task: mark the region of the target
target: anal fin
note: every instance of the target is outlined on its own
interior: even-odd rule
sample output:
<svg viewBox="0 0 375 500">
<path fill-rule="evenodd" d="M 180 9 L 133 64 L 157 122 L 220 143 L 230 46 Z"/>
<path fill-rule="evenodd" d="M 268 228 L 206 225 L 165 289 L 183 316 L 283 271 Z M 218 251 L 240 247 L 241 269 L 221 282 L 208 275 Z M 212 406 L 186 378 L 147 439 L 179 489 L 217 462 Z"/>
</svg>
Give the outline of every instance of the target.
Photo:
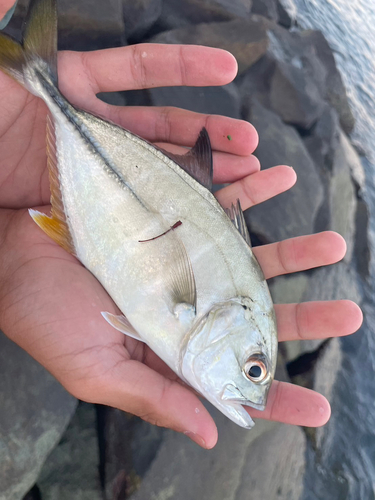
<svg viewBox="0 0 375 500">
<path fill-rule="evenodd" d="M 29 210 L 30 215 L 39 227 L 50 237 L 57 243 L 70 253 L 75 254 L 75 250 L 72 237 L 66 220 L 60 187 L 56 149 L 56 143 L 54 126 L 49 115 L 47 115 L 46 146 L 51 195 L 51 217 L 34 210 Z"/>
<path fill-rule="evenodd" d="M 75 253 L 74 247 L 70 240 L 67 236 L 66 231 L 66 226 L 60 221 L 54 217 L 50 217 L 45 214 L 35 210 L 29 208 L 29 213 L 32 218 L 37 225 L 52 239 L 67 251 L 73 254 Z"/>
</svg>

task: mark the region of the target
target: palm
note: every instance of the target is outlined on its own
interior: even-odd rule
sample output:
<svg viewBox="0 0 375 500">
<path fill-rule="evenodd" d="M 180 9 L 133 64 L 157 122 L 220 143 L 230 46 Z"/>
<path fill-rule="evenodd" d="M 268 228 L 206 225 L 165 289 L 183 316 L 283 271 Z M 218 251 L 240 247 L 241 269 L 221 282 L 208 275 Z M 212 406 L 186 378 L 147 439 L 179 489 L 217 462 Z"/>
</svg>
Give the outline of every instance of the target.
<svg viewBox="0 0 375 500">
<path fill-rule="evenodd" d="M 48 204 L 49 192 L 45 152 L 45 131 L 46 109 L 43 103 L 0 73 L 0 106 L 4 110 L 0 125 L 0 226 L 4 236 L 1 252 L 0 321 L 4 331 L 49 370 L 69 390 L 79 398 L 119 407 L 157 423 L 182 431 L 191 431 L 204 437 L 208 448 L 216 442 L 215 428 L 208 414 L 192 392 L 180 384 L 171 370 L 144 345 L 115 331 L 101 318 L 100 311 L 116 312 L 115 305 L 94 277 L 73 257 L 56 245 L 36 227 L 24 208 Z M 235 63 L 228 54 L 214 49 L 167 47 L 153 45 L 118 49 L 81 56 L 77 53 L 63 53 L 59 61 L 61 91 L 74 103 L 104 115 L 150 140 L 162 143 L 175 151 L 192 144 L 203 124 L 208 128 L 214 150 L 215 175 L 218 182 L 234 182 L 217 194 L 223 206 L 240 197 L 244 209 L 290 188 L 295 181 L 295 173 L 287 167 L 278 167 L 259 173 L 257 160 L 250 155 L 256 145 L 256 133 L 249 124 L 221 117 L 210 117 L 173 109 L 112 108 L 94 98 L 97 92 L 141 87 L 179 84 L 210 85 L 227 83 L 235 75 Z M 343 256 L 345 246 L 341 238 L 331 232 L 256 249 L 257 256 L 267 277 L 334 262 Z M 277 310 L 280 340 L 297 338 L 297 331 L 308 339 L 329 330 L 331 335 L 349 334 L 360 325 L 361 313 L 351 302 L 326 304 L 312 304 L 299 307 L 299 319 L 303 318 L 301 311 L 314 312 L 315 322 L 296 325 L 296 306 L 279 306 Z M 287 384 L 276 383 L 270 393 L 268 409 L 262 414 L 252 411 L 253 415 L 307 425 L 320 425 L 328 418 L 329 408 L 321 396 Z M 149 54 L 138 74 L 148 77 L 137 79 L 137 72 L 117 71 L 139 61 L 141 52 Z M 160 74 L 159 64 L 168 55 L 169 68 Z M 225 137 L 230 131 L 233 139 L 230 143 Z M 342 321 L 332 320 L 332 311 L 334 317 L 343 317 Z M 299 404 L 299 418 L 293 416 Z M 298 260 L 292 259 L 292 255 L 299 255 Z M 276 397 L 282 392 L 284 399 Z"/>
</svg>

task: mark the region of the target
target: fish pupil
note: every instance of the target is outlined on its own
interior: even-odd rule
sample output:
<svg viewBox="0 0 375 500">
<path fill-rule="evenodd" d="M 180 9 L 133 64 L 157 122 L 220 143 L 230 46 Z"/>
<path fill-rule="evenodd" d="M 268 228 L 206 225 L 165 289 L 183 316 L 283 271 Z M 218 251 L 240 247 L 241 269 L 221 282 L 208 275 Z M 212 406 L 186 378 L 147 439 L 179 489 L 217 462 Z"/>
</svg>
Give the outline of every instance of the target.
<svg viewBox="0 0 375 500">
<path fill-rule="evenodd" d="M 258 378 L 260 377 L 262 372 L 261 367 L 257 365 L 254 365 L 249 369 L 248 373 L 250 377 L 254 378 Z"/>
</svg>

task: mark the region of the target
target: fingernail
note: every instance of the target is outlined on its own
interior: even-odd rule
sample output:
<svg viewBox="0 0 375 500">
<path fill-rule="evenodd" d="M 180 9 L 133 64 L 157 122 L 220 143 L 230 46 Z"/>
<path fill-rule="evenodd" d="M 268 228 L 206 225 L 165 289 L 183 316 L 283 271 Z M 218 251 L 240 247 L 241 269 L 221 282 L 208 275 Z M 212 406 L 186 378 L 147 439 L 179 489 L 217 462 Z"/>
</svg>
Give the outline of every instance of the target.
<svg viewBox="0 0 375 500">
<path fill-rule="evenodd" d="M 206 448 L 206 444 L 203 438 L 197 434 L 193 432 L 189 431 L 185 431 L 184 434 L 197 444 L 201 446 L 202 447 Z"/>
</svg>

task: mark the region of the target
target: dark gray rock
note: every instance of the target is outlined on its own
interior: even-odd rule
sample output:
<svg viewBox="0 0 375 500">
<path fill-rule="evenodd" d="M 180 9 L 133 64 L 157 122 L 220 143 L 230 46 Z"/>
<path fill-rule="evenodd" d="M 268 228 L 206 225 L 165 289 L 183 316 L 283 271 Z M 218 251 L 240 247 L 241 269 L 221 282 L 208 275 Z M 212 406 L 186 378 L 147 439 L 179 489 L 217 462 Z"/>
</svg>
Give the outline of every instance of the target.
<svg viewBox="0 0 375 500">
<path fill-rule="evenodd" d="M 347 135 L 353 130 L 354 124 L 354 118 L 350 108 L 345 89 L 341 76 L 337 68 L 332 51 L 327 41 L 324 36 L 320 31 L 311 30 L 301 31 L 299 36 L 304 46 L 313 48 L 315 53 L 325 70 L 325 92 L 324 96 L 335 109 L 339 115 L 341 127 Z"/>
<path fill-rule="evenodd" d="M 280 0 L 277 0 L 278 21 L 279 24 L 284 27 L 288 29 L 289 29 L 293 26 L 293 21 L 291 17 Z"/>
<path fill-rule="evenodd" d="M 104 475 L 106 495 L 108 499 L 119 500 L 126 498 L 139 488 L 142 478 L 150 466 L 158 451 L 165 433 L 165 429 L 149 424 L 136 417 L 116 409 L 103 407 L 104 415 L 103 422 L 104 456 Z"/>
<path fill-rule="evenodd" d="M 140 38 L 147 33 L 160 16 L 162 11 L 162 0 L 122 0 L 123 8 L 123 13 L 127 40 L 136 43 L 142 39 Z"/>
<path fill-rule="evenodd" d="M 237 83 L 242 99 L 245 116 L 248 111 L 248 106 L 250 98 L 253 98 L 260 102 L 266 108 L 270 109 L 270 90 L 272 78 L 276 66 L 276 62 L 274 58 L 268 54 L 265 54 L 248 69 L 236 78 L 236 85 Z"/>
<path fill-rule="evenodd" d="M 60 442 L 49 456 L 42 470 L 37 483 L 43 500 L 103 500 L 100 484 L 98 469 L 99 462 L 98 443 L 96 428 L 96 421 L 95 406 L 81 401 L 74 416 Z"/>
<path fill-rule="evenodd" d="M 265 26 L 261 19 L 262 18 L 251 18 L 247 19 L 242 19 L 226 22 L 205 23 L 164 32 L 152 38 L 150 41 L 155 43 L 190 44 L 195 44 L 222 48 L 229 51 L 236 57 L 239 67 L 239 73 L 241 73 L 250 67 L 265 54 L 268 46 L 268 39 Z"/>
<path fill-rule="evenodd" d="M 340 132 L 338 115 L 332 107 L 326 104 L 322 113 L 319 119 L 309 135 L 304 138 L 304 143 L 310 155 L 320 169 L 325 170 L 331 173 L 333 168 L 334 153 L 339 143 Z"/>
<path fill-rule="evenodd" d="M 198 499 L 203 500 L 244 500 L 249 498 L 249 491 L 257 498 L 289 500 L 297 500 L 302 490 L 302 481 L 305 458 L 305 438 L 300 428 L 258 420 L 251 431 L 241 429 L 213 408 L 213 414 L 219 430 L 219 442 L 213 450 L 203 450 L 182 435 L 168 431 L 155 459 L 136 493 L 129 498 L 133 500 L 153 499 L 158 500 L 194 500 Z M 287 466 L 284 459 L 286 452 L 289 458 Z"/>
<path fill-rule="evenodd" d="M 346 138 L 341 131 L 339 144 L 335 151 L 333 166 L 333 173 L 331 181 L 330 194 L 331 218 L 329 229 L 335 230 L 345 238 L 347 245 L 347 251 L 345 259 L 348 263 L 352 260 L 355 235 L 355 225 L 357 202 L 357 198 L 354 184 L 352 181 L 350 164 L 347 159 L 346 152 Z"/>
<path fill-rule="evenodd" d="M 95 0 L 88 0 L 84 2 L 77 2 L 74 0 L 61 0 L 59 3 L 58 23 L 59 27 L 59 48 L 71 50 L 93 50 L 120 46 L 125 43 L 125 28 L 123 19 L 122 4 L 121 0 L 109 0 L 105 2 L 98 2 Z"/>
<path fill-rule="evenodd" d="M 1 403 L 0 424 L 0 497 L 9 500 L 20 500 L 30 489 L 35 483 L 44 462 L 62 435 L 76 407 L 76 400 L 66 392 L 56 380 L 24 351 L 8 339 L 0 331 L 0 399 Z"/>
<path fill-rule="evenodd" d="M 240 118 L 240 108 L 241 106 L 239 93 L 235 84 L 230 84 L 223 87 L 181 87 L 155 88 L 148 91 L 150 95 L 152 105 L 159 106 L 174 106 L 202 113 L 217 114 L 228 116 L 235 118 Z"/>
<path fill-rule="evenodd" d="M 271 21 L 259 16 L 253 16 L 252 21 L 258 23 L 267 33 L 268 43 L 267 58 L 274 60 L 274 69 L 264 74 L 260 73 L 258 87 L 263 83 L 269 90 L 269 103 L 262 102 L 276 112 L 285 122 L 309 130 L 325 110 L 324 100 L 336 109 L 342 126 L 345 132 L 351 130 L 354 122 L 349 106 L 344 86 L 334 60 L 331 49 L 321 33 L 313 31 L 291 32 Z M 254 80 L 255 72 L 248 76 Z"/>
<path fill-rule="evenodd" d="M 275 0 L 253 0 L 252 5 L 252 13 L 256 14 L 261 15 L 278 23 L 279 16 L 278 9 L 278 2 Z"/>
<path fill-rule="evenodd" d="M 258 131 L 260 139 L 259 145 L 255 153 L 264 168 L 268 168 L 279 164 L 291 165 L 296 171 L 298 178 L 296 186 L 287 192 L 276 197 L 258 206 L 253 207 L 244 214 L 252 232 L 255 232 L 262 242 L 276 241 L 301 234 L 307 234 L 313 231 L 315 218 L 323 199 L 323 188 L 315 166 L 308 153 L 300 137 L 292 127 L 285 125 L 277 115 L 261 106 L 255 99 L 252 103 L 248 118 Z"/>
<path fill-rule="evenodd" d="M 125 27 L 123 19 L 122 3 L 121 0 L 110 0 L 106 2 L 98 2 L 95 0 L 87 0 L 84 2 L 77 2 L 73 0 L 59 0 L 58 5 L 58 41 L 60 50 L 91 50 L 114 47 L 124 45 L 126 41 L 125 36 Z M 4 31 L 15 38 L 21 40 L 22 27 L 27 14 L 29 0 L 19 0 L 16 7 L 15 12 L 10 22 Z"/>
<path fill-rule="evenodd" d="M 159 22 L 161 31 L 173 29 L 193 24 L 197 24 L 210 22 L 222 22 L 232 20 L 238 17 L 245 18 L 249 16 L 251 11 L 252 0 L 185 0 L 182 2 L 177 2 L 174 0 L 164 0 L 162 13 Z"/>
<path fill-rule="evenodd" d="M 271 109 L 277 113 L 282 119 L 285 122 L 304 129 L 309 129 L 317 120 L 322 114 L 324 107 L 324 102 L 321 97 L 318 87 L 313 79 L 309 78 L 299 65 L 295 66 L 279 61 L 272 76 L 270 92 L 270 103 Z"/>
<path fill-rule="evenodd" d="M 355 225 L 356 230 L 355 233 L 354 252 L 357 270 L 361 277 L 367 280 L 370 276 L 371 251 L 371 247 L 368 235 L 369 229 L 370 217 L 369 208 L 366 202 L 360 198 L 357 202 L 357 207 Z"/>
</svg>

